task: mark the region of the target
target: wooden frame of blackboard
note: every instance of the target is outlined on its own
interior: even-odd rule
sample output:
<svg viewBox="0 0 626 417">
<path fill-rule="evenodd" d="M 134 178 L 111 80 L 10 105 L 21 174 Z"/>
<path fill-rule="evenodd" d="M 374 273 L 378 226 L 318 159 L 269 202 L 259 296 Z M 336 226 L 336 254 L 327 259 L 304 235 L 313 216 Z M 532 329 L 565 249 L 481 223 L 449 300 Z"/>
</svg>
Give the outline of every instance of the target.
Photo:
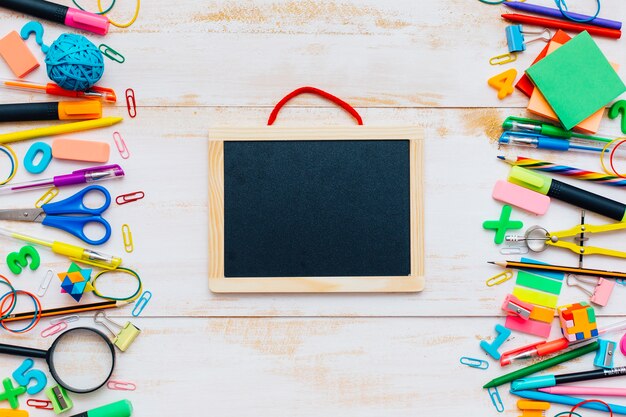
<svg viewBox="0 0 626 417">
<path fill-rule="evenodd" d="M 422 130 L 415 127 L 363 127 L 301 128 L 268 126 L 253 128 L 212 128 L 209 133 L 209 198 L 208 202 L 209 216 L 209 288 L 215 293 L 269 293 L 290 292 L 297 293 L 312 292 L 316 293 L 333 292 L 418 292 L 424 288 L 423 195 L 422 190 L 423 184 L 422 175 L 423 149 Z M 410 178 L 410 255 L 411 273 L 407 276 L 326 277 L 273 277 L 255 278 L 225 277 L 224 270 L 224 141 L 256 141 L 354 140 L 409 140 Z"/>
</svg>

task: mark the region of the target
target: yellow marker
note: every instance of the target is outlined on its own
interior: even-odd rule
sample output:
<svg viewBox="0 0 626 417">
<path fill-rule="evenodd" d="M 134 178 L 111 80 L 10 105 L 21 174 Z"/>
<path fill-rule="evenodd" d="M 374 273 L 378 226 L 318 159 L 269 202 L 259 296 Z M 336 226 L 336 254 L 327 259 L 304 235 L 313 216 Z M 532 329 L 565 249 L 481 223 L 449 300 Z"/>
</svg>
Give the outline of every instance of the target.
<svg viewBox="0 0 626 417">
<path fill-rule="evenodd" d="M 124 119 L 120 117 L 107 117 L 99 119 L 82 121 L 41 128 L 37 128 L 13 133 L 0 134 L 0 144 L 8 143 L 32 139 L 75 132 L 111 126 L 120 122 Z"/>
</svg>

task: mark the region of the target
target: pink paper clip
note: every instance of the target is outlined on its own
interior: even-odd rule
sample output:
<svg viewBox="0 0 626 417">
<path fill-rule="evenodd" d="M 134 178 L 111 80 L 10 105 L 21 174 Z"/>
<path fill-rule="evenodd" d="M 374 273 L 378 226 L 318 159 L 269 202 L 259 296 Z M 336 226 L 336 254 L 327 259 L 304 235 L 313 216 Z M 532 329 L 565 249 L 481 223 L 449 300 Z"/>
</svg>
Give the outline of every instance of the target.
<svg viewBox="0 0 626 417">
<path fill-rule="evenodd" d="M 135 192 L 134 192 L 117 196 L 115 201 L 119 205 L 121 205 L 133 202 L 144 198 L 145 196 L 144 192 L 142 191 L 137 191 Z"/>
<path fill-rule="evenodd" d="M 38 409 L 49 410 L 53 410 L 52 402 L 48 400 L 36 399 L 27 399 L 26 404 L 30 407 L 32 407 Z"/>
<path fill-rule="evenodd" d="M 134 90 L 132 88 L 128 88 L 125 92 L 127 107 L 129 116 L 132 118 L 136 117 L 137 112 L 136 111 L 136 103 Z"/>
<path fill-rule="evenodd" d="M 120 133 L 116 131 L 113 135 L 114 142 L 120 154 L 123 159 L 128 159 L 130 155 L 130 153 L 126 144 Z"/>
<path fill-rule="evenodd" d="M 134 383 L 130 382 L 114 380 L 110 380 L 107 384 L 107 388 L 111 390 L 133 391 L 136 390 L 136 386 Z"/>
<path fill-rule="evenodd" d="M 66 329 L 68 326 L 67 322 L 63 321 L 55 324 L 45 329 L 41 332 L 41 337 L 45 338 L 56 334 Z"/>
</svg>

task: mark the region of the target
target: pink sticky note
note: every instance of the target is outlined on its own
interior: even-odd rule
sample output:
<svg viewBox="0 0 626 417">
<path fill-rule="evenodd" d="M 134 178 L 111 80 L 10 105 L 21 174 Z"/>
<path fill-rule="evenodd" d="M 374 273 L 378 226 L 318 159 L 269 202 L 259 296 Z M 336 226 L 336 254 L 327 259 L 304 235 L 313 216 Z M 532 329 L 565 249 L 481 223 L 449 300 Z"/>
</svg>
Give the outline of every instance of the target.
<svg viewBox="0 0 626 417">
<path fill-rule="evenodd" d="M 495 184 L 492 196 L 495 200 L 503 202 L 537 215 L 542 215 L 546 213 L 550 204 L 550 198 L 544 195 L 527 189 L 518 185 L 502 180 L 500 180 Z"/>
<path fill-rule="evenodd" d="M 548 338 L 550 334 L 551 328 L 551 323 L 546 323 L 533 320 L 524 320 L 523 318 L 515 316 L 507 316 L 505 324 L 505 327 L 511 330 L 517 331 L 538 336 L 544 338 Z"/>
</svg>

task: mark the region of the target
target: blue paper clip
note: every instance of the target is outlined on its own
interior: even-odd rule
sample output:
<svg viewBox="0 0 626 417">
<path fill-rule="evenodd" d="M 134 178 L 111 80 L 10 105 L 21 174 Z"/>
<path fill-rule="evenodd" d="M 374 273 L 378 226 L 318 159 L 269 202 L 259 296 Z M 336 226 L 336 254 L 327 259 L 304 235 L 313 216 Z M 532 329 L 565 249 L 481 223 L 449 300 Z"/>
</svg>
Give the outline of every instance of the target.
<svg viewBox="0 0 626 417">
<path fill-rule="evenodd" d="M 137 317 L 140 315 L 147 304 L 152 297 L 152 293 L 149 291 L 145 291 L 137 301 L 137 302 L 131 313 L 133 317 Z"/>
<path fill-rule="evenodd" d="M 461 357 L 460 359 L 460 363 L 470 367 L 484 370 L 488 369 L 489 365 L 489 363 L 488 362 L 484 360 L 467 357 Z"/>
<path fill-rule="evenodd" d="M 492 388 L 488 388 L 488 393 L 494 406 L 499 413 L 505 412 L 504 411 L 504 406 L 502 402 L 502 400 L 498 391 L 497 387 L 490 387 Z"/>
<path fill-rule="evenodd" d="M 552 38 L 551 32 L 547 28 L 540 31 L 525 31 L 521 25 L 510 25 L 505 28 L 505 32 L 507 41 L 508 48 L 510 53 L 517 52 L 523 52 L 526 48 L 526 44 L 539 40 L 547 42 Z M 525 40 L 524 34 L 536 34 L 541 36 L 531 39 Z"/>
</svg>

